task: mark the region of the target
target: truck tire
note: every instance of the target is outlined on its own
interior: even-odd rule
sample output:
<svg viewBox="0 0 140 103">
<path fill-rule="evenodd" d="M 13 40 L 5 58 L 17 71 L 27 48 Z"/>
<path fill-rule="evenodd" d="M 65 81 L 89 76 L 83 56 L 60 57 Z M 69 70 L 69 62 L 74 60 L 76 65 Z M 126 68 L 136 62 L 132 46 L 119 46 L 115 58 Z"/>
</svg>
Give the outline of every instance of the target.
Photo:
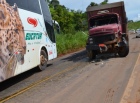
<svg viewBox="0 0 140 103">
<path fill-rule="evenodd" d="M 95 59 L 97 54 L 96 51 L 89 50 L 91 51 L 87 51 L 87 55 L 89 59 L 90 60 Z"/>
<path fill-rule="evenodd" d="M 40 59 L 39 70 L 42 71 L 46 69 L 47 65 L 48 57 L 45 51 L 46 50 L 41 50 L 40 55 Z"/>
<path fill-rule="evenodd" d="M 128 55 L 129 51 L 129 46 L 125 46 L 120 49 L 122 50 L 119 50 L 118 55 L 121 57 L 126 57 Z"/>
</svg>

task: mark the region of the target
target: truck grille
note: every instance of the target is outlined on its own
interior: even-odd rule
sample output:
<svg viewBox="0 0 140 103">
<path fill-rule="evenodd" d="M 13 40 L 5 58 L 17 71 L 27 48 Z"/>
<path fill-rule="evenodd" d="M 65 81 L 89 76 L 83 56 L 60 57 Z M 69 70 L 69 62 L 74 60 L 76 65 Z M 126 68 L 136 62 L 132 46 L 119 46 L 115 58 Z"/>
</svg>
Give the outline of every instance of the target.
<svg viewBox="0 0 140 103">
<path fill-rule="evenodd" d="M 94 36 L 93 36 L 89 38 L 93 38 L 93 42 L 94 44 L 98 44 L 110 41 L 113 41 L 115 39 L 115 35 L 114 34 L 110 34 L 106 35 Z"/>
</svg>

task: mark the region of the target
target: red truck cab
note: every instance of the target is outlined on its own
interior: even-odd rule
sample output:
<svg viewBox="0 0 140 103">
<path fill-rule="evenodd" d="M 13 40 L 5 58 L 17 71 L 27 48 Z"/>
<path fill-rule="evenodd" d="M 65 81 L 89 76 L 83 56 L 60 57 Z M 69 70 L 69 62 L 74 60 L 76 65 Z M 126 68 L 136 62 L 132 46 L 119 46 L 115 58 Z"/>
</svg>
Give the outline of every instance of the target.
<svg viewBox="0 0 140 103">
<path fill-rule="evenodd" d="M 86 48 L 89 59 L 93 59 L 96 58 L 96 55 L 102 53 L 107 53 L 105 52 L 111 53 L 115 53 L 119 55 L 120 57 L 124 57 L 128 55 L 129 51 L 129 47 L 127 31 L 127 26 L 126 15 L 124 6 L 124 2 L 116 2 L 118 3 L 113 3 L 104 5 L 96 6 L 92 6 L 87 8 L 88 21 L 89 35 L 87 42 Z"/>
</svg>

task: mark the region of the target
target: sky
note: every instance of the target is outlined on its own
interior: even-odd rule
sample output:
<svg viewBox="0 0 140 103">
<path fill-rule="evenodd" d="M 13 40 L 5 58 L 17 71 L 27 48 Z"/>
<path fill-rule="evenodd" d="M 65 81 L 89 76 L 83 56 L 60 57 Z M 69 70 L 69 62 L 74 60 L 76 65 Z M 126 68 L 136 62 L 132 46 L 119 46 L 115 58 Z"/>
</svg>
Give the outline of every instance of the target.
<svg viewBox="0 0 140 103">
<path fill-rule="evenodd" d="M 124 1 L 125 5 L 125 8 L 127 16 L 129 20 L 135 20 L 133 21 L 140 20 L 140 0 L 108 0 L 109 2 L 110 3 L 122 1 Z M 86 11 L 87 6 L 92 2 L 99 3 L 100 3 L 105 0 L 97 0 L 99 1 L 95 0 L 59 0 L 60 4 L 65 6 L 66 7 L 70 9 L 77 10 Z"/>
</svg>

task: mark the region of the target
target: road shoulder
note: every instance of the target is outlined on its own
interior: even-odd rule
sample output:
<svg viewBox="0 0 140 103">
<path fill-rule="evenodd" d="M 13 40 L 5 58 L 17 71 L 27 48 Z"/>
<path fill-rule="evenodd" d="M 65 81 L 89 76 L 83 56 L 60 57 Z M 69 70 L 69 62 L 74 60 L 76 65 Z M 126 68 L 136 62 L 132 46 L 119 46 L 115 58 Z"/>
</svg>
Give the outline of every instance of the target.
<svg viewBox="0 0 140 103">
<path fill-rule="evenodd" d="M 140 74 L 139 76 L 140 70 L 140 53 L 139 55 L 135 65 L 132 73 L 126 88 L 121 100 L 120 103 L 140 103 L 140 84 L 139 86 L 140 82 Z"/>
</svg>

